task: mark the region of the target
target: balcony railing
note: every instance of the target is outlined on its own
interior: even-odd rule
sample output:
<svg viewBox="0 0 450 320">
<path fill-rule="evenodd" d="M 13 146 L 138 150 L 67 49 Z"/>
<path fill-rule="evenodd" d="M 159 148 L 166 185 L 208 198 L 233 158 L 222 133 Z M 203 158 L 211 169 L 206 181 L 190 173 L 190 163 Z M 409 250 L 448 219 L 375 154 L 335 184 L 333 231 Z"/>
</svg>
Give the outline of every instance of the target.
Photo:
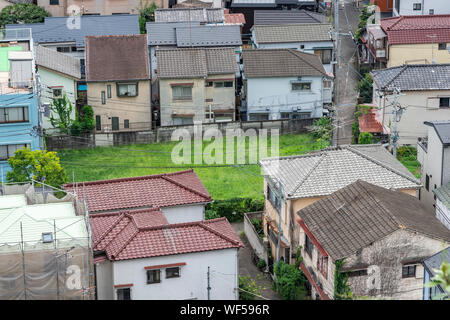
<svg viewBox="0 0 450 320">
<path fill-rule="evenodd" d="M 25 40 L 30 40 L 32 36 L 32 33 L 31 28 L 9 28 L 7 29 L 1 29 L 0 32 L 0 41 Z"/>
</svg>

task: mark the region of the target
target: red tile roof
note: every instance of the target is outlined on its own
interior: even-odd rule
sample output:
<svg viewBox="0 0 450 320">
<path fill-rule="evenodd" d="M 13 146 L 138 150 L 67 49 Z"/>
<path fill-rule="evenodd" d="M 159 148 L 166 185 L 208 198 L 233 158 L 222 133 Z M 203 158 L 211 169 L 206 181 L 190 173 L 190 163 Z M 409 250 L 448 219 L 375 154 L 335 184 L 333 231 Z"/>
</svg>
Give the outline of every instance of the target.
<svg viewBox="0 0 450 320">
<path fill-rule="evenodd" d="M 86 199 L 90 213 L 96 213 L 104 211 L 118 210 L 132 208 L 177 206 L 187 204 L 203 203 L 212 201 L 211 197 L 201 181 L 192 169 L 190 170 L 163 174 L 107 180 L 78 183 L 78 194 Z M 74 191 L 74 184 L 68 184 L 64 186 L 67 191 Z"/>
<path fill-rule="evenodd" d="M 429 43 L 435 43 L 450 42 L 450 15 L 417 15 L 413 16 L 404 16 L 382 19 L 381 24 L 382 29 L 387 33 L 389 44 L 406 44 Z M 437 37 L 431 37 L 435 35 Z"/>
<path fill-rule="evenodd" d="M 232 14 L 225 12 L 225 24 L 235 24 L 244 25 L 246 22 L 245 17 L 243 13 L 232 13 Z"/>
<path fill-rule="evenodd" d="M 111 213 L 98 214 L 90 217 L 93 234 L 93 245 L 94 251 L 104 251 L 110 261 L 125 260 L 197 252 L 243 247 L 242 243 L 225 217 L 217 219 L 175 224 L 169 224 L 160 209 L 154 208 L 132 211 L 122 211 Z"/>
<path fill-rule="evenodd" d="M 362 115 L 358 118 L 359 122 L 359 128 L 360 132 L 381 133 L 383 133 L 383 129 L 382 125 L 376 118 L 376 114 L 375 114 L 373 109 L 370 110 L 370 111 Z"/>
</svg>

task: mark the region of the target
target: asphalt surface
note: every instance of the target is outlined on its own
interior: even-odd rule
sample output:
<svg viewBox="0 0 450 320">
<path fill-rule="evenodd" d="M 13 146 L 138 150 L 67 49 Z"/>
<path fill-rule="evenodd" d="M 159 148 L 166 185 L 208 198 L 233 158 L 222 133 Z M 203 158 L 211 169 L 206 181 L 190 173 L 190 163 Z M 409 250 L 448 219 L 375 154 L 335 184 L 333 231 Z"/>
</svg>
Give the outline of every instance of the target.
<svg viewBox="0 0 450 320">
<path fill-rule="evenodd" d="M 360 12 L 353 0 L 340 0 L 339 9 L 339 33 L 344 34 L 339 36 L 339 49 L 337 54 L 338 60 L 337 74 L 338 100 L 335 106 L 335 113 L 336 117 L 335 124 L 337 127 L 337 134 L 334 139 L 337 145 L 350 144 L 352 139 L 352 124 L 354 120 L 354 114 L 357 101 L 357 84 L 360 78 L 357 72 L 355 64 L 358 58 L 357 51 L 357 45 L 348 32 L 353 34 L 356 29 L 359 22 L 359 16 Z"/>
</svg>

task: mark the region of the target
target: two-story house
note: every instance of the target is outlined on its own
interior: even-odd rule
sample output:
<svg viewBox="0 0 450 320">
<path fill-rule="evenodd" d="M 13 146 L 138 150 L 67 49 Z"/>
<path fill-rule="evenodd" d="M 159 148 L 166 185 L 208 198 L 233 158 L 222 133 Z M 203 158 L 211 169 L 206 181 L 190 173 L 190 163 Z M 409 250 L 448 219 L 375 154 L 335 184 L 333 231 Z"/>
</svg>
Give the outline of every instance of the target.
<svg viewBox="0 0 450 320">
<path fill-rule="evenodd" d="M 238 249 L 243 245 L 225 217 L 205 221 L 205 205 L 213 201 L 204 185 L 193 170 L 177 172 L 147 176 L 88 182 L 83 183 L 83 190 L 78 189 L 79 197 L 85 199 L 89 208 L 93 234 L 93 244 L 97 294 L 98 299 L 130 300 L 147 299 L 225 299 L 234 300 L 238 298 Z M 208 291 L 206 281 L 209 274 L 217 285 Z M 66 191 L 75 191 L 75 184 L 65 185 Z"/>
<path fill-rule="evenodd" d="M 298 24 L 281 24 L 259 25 L 254 25 L 251 30 L 252 34 L 252 41 L 254 49 L 292 49 L 314 54 L 318 55 L 327 73 L 332 74 L 333 70 L 332 64 L 333 50 L 333 42 L 331 38 L 331 25 L 327 23 L 302 23 Z"/>
<path fill-rule="evenodd" d="M 232 121 L 236 120 L 235 103 L 235 78 L 237 67 L 234 48 L 186 48 L 182 49 L 167 49 L 155 50 L 158 63 L 157 76 L 159 87 L 161 126 L 191 124 L 195 121 L 209 122 Z"/>
<path fill-rule="evenodd" d="M 432 190 L 436 197 L 436 202 L 435 206 L 436 210 L 436 217 L 450 230 L 450 182 Z"/>
<path fill-rule="evenodd" d="M 300 240 L 302 260 L 300 267 L 308 279 L 313 299 L 340 299 L 339 294 L 344 294 L 339 288 L 345 280 L 354 297 L 379 297 L 382 299 L 407 300 L 421 300 L 423 296 L 423 284 L 424 272 L 422 264 L 423 260 L 449 246 L 450 242 L 450 231 L 425 209 L 423 204 L 417 198 L 399 191 L 387 189 L 362 180 L 358 180 L 324 198 L 319 200 L 297 212 L 297 223 L 300 227 Z"/>
<path fill-rule="evenodd" d="M 397 142 L 401 145 L 415 145 L 419 137 L 424 137 L 428 131 L 424 121 L 444 121 L 450 119 L 450 79 L 448 75 L 450 71 L 450 64 L 429 64 L 425 65 L 406 65 L 380 70 L 373 71 L 371 74 L 373 79 L 373 103 L 376 107 L 377 118 L 382 120 L 384 134 L 392 134 L 393 126 L 393 122 L 397 120 L 397 130 L 399 137 Z M 397 119 L 394 119 L 393 108 L 395 88 L 401 91 L 396 97 L 397 107 Z"/>
<path fill-rule="evenodd" d="M 426 136 L 420 137 L 417 146 L 417 158 L 421 166 L 421 179 L 423 187 L 421 189 L 420 198 L 425 204 L 428 210 L 435 212 L 437 216 L 442 218 L 441 221 L 450 228 L 450 214 L 446 215 L 446 209 L 444 197 L 445 193 L 445 187 L 450 181 L 450 119 L 443 121 L 425 121 L 427 132 Z M 437 193 L 437 189 L 441 187 L 443 188 Z M 438 200 L 442 201 L 438 204 Z"/>
<path fill-rule="evenodd" d="M 418 15 L 431 15 L 446 14 L 450 14 L 450 8 L 446 2 L 441 0 L 393 0 L 393 16 Z"/>
<path fill-rule="evenodd" d="M 133 14 L 139 14 L 139 8 L 143 5 L 147 4 L 150 5 L 153 1 L 160 8 L 169 8 L 169 0 L 95 0 L 91 1 L 77 0 L 37 0 L 37 5 L 44 8 L 46 11 L 50 12 L 52 16 L 67 16 L 71 14 L 74 6 L 78 7 L 79 12 L 83 15 L 100 15 Z"/>
<path fill-rule="evenodd" d="M 72 106 L 72 111 L 71 118 L 75 119 L 76 115 L 77 97 L 77 84 L 81 79 L 80 60 L 76 58 L 39 45 L 35 47 L 36 68 L 40 79 L 40 83 L 45 93 L 41 97 L 41 101 L 45 108 L 42 119 L 42 127 L 47 130 L 52 129 L 50 119 L 51 111 L 49 107 L 52 103 L 54 99 L 59 99 L 65 96 Z M 52 117 L 58 117 L 54 113 Z"/>
<path fill-rule="evenodd" d="M 134 130 L 151 129 L 150 76 L 150 71 L 146 35 L 125 35 L 121 36 L 101 36 L 97 37 L 91 36 L 86 37 L 86 64 L 87 98 L 88 104 L 93 107 L 96 123 L 96 130 L 104 132 L 123 130 Z"/>
<path fill-rule="evenodd" d="M 0 179 L 6 182 L 6 174 L 10 167 L 7 161 L 10 157 L 14 156 L 14 152 L 18 149 L 25 147 L 38 151 L 41 147 L 39 133 L 40 135 L 40 116 L 38 104 L 35 69 L 35 63 L 33 53 L 33 42 L 30 29 L 10 29 L 0 37 L 0 152 Z"/>
<path fill-rule="evenodd" d="M 424 285 L 430 282 L 432 278 L 436 275 L 436 270 L 440 269 L 442 263 L 445 262 L 450 263 L 450 247 L 442 251 L 437 253 L 430 257 L 424 260 L 422 264 L 424 268 L 424 279 L 423 283 Z M 441 284 L 436 285 L 438 286 L 430 287 L 423 287 L 423 300 L 431 300 L 438 299 L 442 300 L 446 298 L 450 298 L 447 291 L 443 288 Z"/>
<path fill-rule="evenodd" d="M 382 145 L 345 145 L 303 155 L 264 159 L 259 161 L 264 173 L 264 183 L 265 203 L 263 224 L 264 228 L 264 233 L 269 242 L 273 257 L 277 260 L 279 256 L 289 263 L 299 244 L 299 232 L 294 214 L 299 210 L 360 179 L 387 189 L 393 188 L 416 197 L 421 186 L 419 181 L 396 159 Z M 281 252 L 277 250 L 279 229 L 282 231 Z"/>
<path fill-rule="evenodd" d="M 241 106 L 241 118 L 249 120 L 267 120 L 313 118 L 322 117 L 325 104 L 331 103 L 331 80 L 324 69 L 319 57 L 315 54 L 307 53 L 291 49 L 262 49 L 260 50 L 244 50 L 243 54 L 244 74 L 243 72 L 244 85 L 242 97 L 245 102 Z"/>
</svg>

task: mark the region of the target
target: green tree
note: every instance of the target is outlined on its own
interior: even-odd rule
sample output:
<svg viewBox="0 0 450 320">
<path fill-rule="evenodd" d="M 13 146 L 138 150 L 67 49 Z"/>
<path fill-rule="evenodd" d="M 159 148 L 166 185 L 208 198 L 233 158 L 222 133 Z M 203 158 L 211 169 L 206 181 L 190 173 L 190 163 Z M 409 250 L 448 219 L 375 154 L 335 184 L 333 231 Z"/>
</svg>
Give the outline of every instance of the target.
<svg viewBox="0 0 450 320">
<path fill-rule="evenodd" d="M 304 299 L 306 295 L 306 291 L 304 285 L 306 281 L 303 274 L 295 265 L 288 264 L 281 261 L 274 266 L 274 272 L 276 276 L 276 288 L 284 300 L 293 300 Z"/>
<path fill-rule="evenodd" d="M 84 105 L 86 106 L 82 107 L 81 111 L 79 114 L 76 110 L 76 119 L 73 123 L 70 129 L 72 135 L 77 135 L 90 132 L 94 129 L 95 125 L 94 114 L 92 107 L 88 105 Z"/>
<path fill-rule="evenodd" d="M 51 16 L 51 14 L 41 7 L 33 4 L 23 3 L 17 3 L 15 4 L 9 5 L 3 8 L 0 13 L 0 27 L 4 28 L 6 24 L 14 24 L 35 23 L 39 23 L 44 21 L 45 17 Z"/>
<path fill-rule="evenodd" d="M 50 122 L 54 128 L 59 129 L 60 133 L 69 134 L 70 130 L 73 125 L 75 120 L 71 118 L 73 107 L 71 103 L 68 99 L 66 95 L 64 94 L 63 98 L 54 98 L 51 104 L 50 108 L 51 112 L 50 117 Z M 54 116 L 56 113 L 57 117 Z"/>
<path fill-rule="evenodd" d="M 56 152 L 50 152 L 38 150 L 32 151 L 28 148 L 17 149 L 14 156 L 8 159 L 8 164 L 11 166 L 12 170 L 7 173 L 7 182 L 31 182 L 31 180 L 42 182 L 55 187 L 59 187 L 63 184 L 67 182 L 67 176 L 64 168 L 60 164 L 60 160 Z"/>
<path fill-rule="evenodd" d="M 261 295 L 261 289 L 256 283 L 256 281 L 249 276 L 243 276 L 239 275 L 239 300 L 255 300 L 256 296 L 257 295 Z"/>
<path fill-rule="evenodd" d="M 362 79 L 358 82 L 358 88 L 360 97 L 364 99 L 364 103 L 368 103 L 372 102 L 373 88 L 373 80 L 369 73 L 366 73 Z"/>
<path fill-rule="evenodd" d="M 373 142 L 373 135 L 371 133 L 367 132 L 362 132 L 359 134 L 358 143 L 359 144 L 372 144 Z"/>
<path fill-rule="evenodd" d="M 154 21 L 154 12 L 158 7 L 154 1 L 153 0 L 149 6 L 149 0 L 145 0 L 145 4 L 143 4 L 143 0 L 140 0 L 140 5 L 138 9 L 139 13 L 139 23 L 141 35 L 146 33 L 146 23 Z"/>
</svg>

